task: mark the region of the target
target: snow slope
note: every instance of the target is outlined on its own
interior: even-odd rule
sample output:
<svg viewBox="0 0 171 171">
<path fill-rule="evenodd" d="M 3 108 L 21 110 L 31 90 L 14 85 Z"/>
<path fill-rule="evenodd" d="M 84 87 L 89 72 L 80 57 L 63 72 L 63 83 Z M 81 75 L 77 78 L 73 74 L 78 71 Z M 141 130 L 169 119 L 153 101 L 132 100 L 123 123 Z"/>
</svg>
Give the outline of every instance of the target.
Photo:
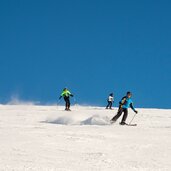
<svg viewBox="0 0 171 171">
<path fill-rule="evenodd" d="M 139 113 L 133 122 L 139 125 L 136 127 L 121 126 L 117 123 L 111 125 L 109 123 L 110 118 L 116 114 L 117 110 L 108 110 L 98 107 L 91 107 L 75 106 L 71 112 L 67 112 L 62 109 L 65 107 L 49 106 L 15 105 L 0 105 L 0 171 L 85 171 L 171 171 L 171 110 L 151 109 L 138 109 Z M 129 122 L 134 114 L 131 109 L 127 121 Z"/>
</svg>

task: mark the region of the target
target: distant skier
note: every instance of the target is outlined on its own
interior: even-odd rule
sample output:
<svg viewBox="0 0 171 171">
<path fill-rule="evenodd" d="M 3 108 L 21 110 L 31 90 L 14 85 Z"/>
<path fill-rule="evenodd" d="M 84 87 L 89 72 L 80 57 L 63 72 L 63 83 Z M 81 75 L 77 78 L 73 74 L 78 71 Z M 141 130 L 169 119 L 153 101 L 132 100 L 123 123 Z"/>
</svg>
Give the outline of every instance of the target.
<svg viewBox="0 0 171 171">
<path fill-rule="evenodd" d="M 66 109 L 65 107 L 65 110 L 70 111 L 70 96 L 73 97 L 73 96 L 67 88 L 64 88 L 62 92 L 60 97 L 58 98 L 61 99 L 63 97 L 65 101 L 66 104 L 65 105 Z"/>
<path fill-rule="evenodd" d="M 113 93 L 111 93 L 108 98 L 107 100 L 108 104 L 107 103 L 106 109 L 109 109 L 107 108 L 112 109 L 112 106 L 114 101 L 114 97 Z"/>
<path fill-rule="evenodd" d="M 132 110 L 136 113 L 138 113 L 138 111 L 136 111 L 133 105 L 133 103 L 131 97 L 132 96 L 131 92 L 127 92 L 126 97 L 125 95 L 119 103 L 119 108 L 117 113 L 111 120 L 111 122 L 116 122 L 117 120 L 122 114 L 124 111 L 124 114 L 122 120 L 120 124 L 123 125 L 127 124 L 126 123 L 126 121 L 128 114 L 128 109 L 130 106 Z"/>
</svg>

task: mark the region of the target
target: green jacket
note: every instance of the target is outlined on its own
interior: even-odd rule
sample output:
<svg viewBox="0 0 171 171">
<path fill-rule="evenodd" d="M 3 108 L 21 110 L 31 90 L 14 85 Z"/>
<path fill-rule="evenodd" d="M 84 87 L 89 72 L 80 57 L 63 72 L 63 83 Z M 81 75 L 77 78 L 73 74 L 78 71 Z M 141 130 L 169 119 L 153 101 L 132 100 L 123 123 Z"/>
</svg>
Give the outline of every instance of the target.
<svg viewBox="0 0 171 171">
<path fill-rule="evenodd" d="M 62 97 L 65 97 L 72 96 L 72 95 L 69 90 L 64 90 L 61 94 Z"/>
</svg>

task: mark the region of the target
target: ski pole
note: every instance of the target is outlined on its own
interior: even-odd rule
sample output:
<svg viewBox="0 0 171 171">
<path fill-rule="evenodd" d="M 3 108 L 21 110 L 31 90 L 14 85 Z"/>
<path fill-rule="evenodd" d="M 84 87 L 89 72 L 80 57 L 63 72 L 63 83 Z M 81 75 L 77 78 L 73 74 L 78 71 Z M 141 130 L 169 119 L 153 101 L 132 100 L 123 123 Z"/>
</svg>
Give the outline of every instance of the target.
<svg viewBox="0 0 171 171">
<path fill-rule="evenodd" d="M 129 126 L 131 124 L 134 119 L 136 115 L 135 113 L 132 119 L 129 123 Z"/>
<path fill-rule="evenodd" d="M 60 100 L 57 101 L 57 107 L 60 102 Z"/>
<path fill-rule="evenodd" d="M 61 100 L 60 98 L 57 102 L 57 106 L 58 106 Z"/>
<path fill-rule="evenodd" d="M 61 101 L 61 99 L 58 100 L 56 106 L 57 104 L 57 109 L 59 109 L 59 105 Z"/>
<path fill-rule="evenodd" d="M 77 105 L 77 102 L 75 97 L 73 98 L 75 105 Z"/>
</svg>

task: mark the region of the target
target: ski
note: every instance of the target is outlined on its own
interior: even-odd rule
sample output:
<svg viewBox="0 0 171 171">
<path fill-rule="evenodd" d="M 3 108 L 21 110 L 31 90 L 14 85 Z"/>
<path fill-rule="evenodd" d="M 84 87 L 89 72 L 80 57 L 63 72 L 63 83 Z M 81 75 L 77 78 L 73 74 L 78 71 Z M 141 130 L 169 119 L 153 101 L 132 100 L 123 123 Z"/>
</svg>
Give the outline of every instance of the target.
<svg viewBox="0 0 171 171">
<path fill-rule="evenodd" d="M 137 124 L 128 124 L 126 123 L 123 125 L 120 123 L 120 125 L 124 126 L 124 125 L 127 126 L 137 126 Z"/>
<path fill-rule="evenodd" d="M 71 109 L 66 109 L 63 111 L 71 111 Z"/>
<path fill-rule="evenodd" d="M 117 121 L 110 120 L 110 123 L 113 124 Z"/>
<path fill-rule="evenodd" d="M 137 126 L 137 124 L 127 124 L 127 126 Z"/>
<path fill-rule="evenodd" d="M 137 126 L 137 124 L 130 124 L 132 123 L 128 124 L 128 123 L 123 124 L 119 123 L 120 125 L 125 126 Z M 110 124 L 112 124 L 116 123 L 116 121 L 110 120 Z"/>
</svg>

